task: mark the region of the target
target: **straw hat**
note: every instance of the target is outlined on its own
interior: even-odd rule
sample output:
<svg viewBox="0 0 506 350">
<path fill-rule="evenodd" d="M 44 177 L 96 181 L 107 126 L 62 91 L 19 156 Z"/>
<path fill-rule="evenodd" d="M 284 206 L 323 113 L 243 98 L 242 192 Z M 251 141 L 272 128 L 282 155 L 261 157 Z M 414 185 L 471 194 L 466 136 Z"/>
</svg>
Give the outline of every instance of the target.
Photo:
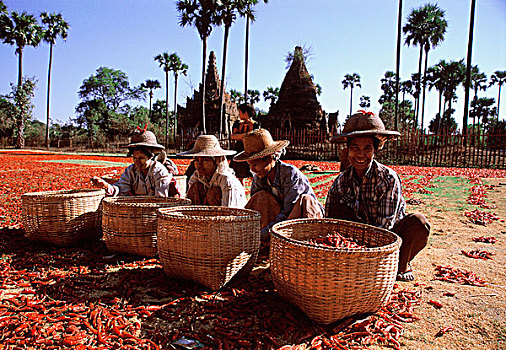
<svg viewBox="0 0 506 350">
<path fill-rule="evenodd" d="M 234 158 L 235 161 L 246 161 L 261 158 L 275 153 L 283 149 L 288 146 L 289 142 L 290 141 L 286 140 L 274 141 L 270 133 L 265 129 L 260 128 L 252 131 L 246 134 L 242 140 L 244 145 L 244 151 L 236 155 Z"/>
<path fill-rule="evenodd" d="M 374 136 L 381 140 L 381 145 L 386 141 L 400 136 L 400 132 L 394 131 L 386 130 L 384 124 L 381 119 L 372 112 L 358 111 L 358 112 L 349 117 L 344 126 L 342 133 L 334 137 L 332 141 L 339 142 L 346 142 L 348 138 L 359 136 Z"/>
<path fill-rule="evenodd" d="M 188 151 L 176 154 L 179 156 L 197 156 L 206 157 L 225 156 L 232 155 L 236 153 L 236 151 L 230 150 L 226 150 L 222 149 L 217 138 L 213 135 L 199 135 L 192 149 Z"/>
<path fill-rule="evenodd" d="M 133 134 L 130 139 L 130 143 L 122 147 L 133 148 L 144 147 L 148 147 L 156 149 L 164 149 L 164 146 L 157 143 L 156 137 L 154 133 L 150 131 L 142 130 L 137 129 Z"/>
</svg>

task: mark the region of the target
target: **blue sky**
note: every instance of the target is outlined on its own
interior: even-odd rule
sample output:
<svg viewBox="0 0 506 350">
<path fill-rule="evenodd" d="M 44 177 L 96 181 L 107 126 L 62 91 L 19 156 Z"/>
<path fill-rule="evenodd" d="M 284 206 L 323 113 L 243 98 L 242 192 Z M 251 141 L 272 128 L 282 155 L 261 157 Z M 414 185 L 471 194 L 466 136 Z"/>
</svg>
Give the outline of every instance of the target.
<svg viewBox="0 0 506 350">
<path fill-rule="evenodd" d="M 379 112 L 380 80 L 387 70 L 395 71 L 396 37 L 398 0 L 373 0 L 353 1 L 331 0 L 270 0 L 268 4 L 261 2 L 256 6 L 256 21 L 251 25 L 250 41 L 249 88 L 262 92 L 270 86 L 279 88 L 286 73 L 285 55 L 297 45 L 311 47 L 311 56 L 307 66 L 314 79 L 323 89 L 319 101 L 326 113 L 340 110 L 340 117 L 349 113 L 350 90 L 344 90 L 341 82 L 345 74 L 358 73 L 361 77 L 362 88 L 354 89 L 353 110 L 357 110 L 360 96 L 370 96 L 372 102 L 371 111 Z M 155 91 L 155 99 L 164 99 L 164 72 L 152 58 L 163 52 L 176 52 L 189 67 L 188 76 L 180 78 L 178 86 L 178 103 L 182 104 L 200 82 L 202 45 L 195 27 L 180 27 L 175 0 L 3 0 L 9 10 L 22 11 L 37 15 L 44 11 L 61 13 L 71 25 L 66 43 L 59 39 L 54 47 L 51 98 L 51 119 L 64 123 L 75 117 L 75 107 L 79 104 L 78 90 L 84 80 L 94 74 L 97 68 L 104 66 L 126 72 L 131 85 L 137 86 L 147 79 L 159 79 L 163 88 Z M 498 70 L 506 70 L 506 0 L 477 0 L 472 63 L 489 76 Z M 470 6 L 471 0 L 442 0 L 435 2 L 445 11 L 448 27 L 444 42 L 429 53 L 429 65 L 434 65 L 441 59 L 458 60 L 466 57 Z M 46 118 L 46 91 L 49 48 L 46 43 L 36 48 L 26 48 L 24 52 L 24 75 L 35 77 L 38 81 L 34 105 L 34 117 L 44 122 Z M 245 21 L 240 17 L 231 28 L 227 60 L 226 89 L 244 90 L 244 43 Z M 10 83 L 17 82 L 17 57 L 12 46 L 3 43 L 0 47 L 0 94 L 10 93 Z M 401 79 L 406 80 L 417 71 L 418 48 L 402 45 Z M 216 52 L 218 69 L 221 75 L 223 30 L 215 27 L 208 41 L 208 51 L 212 50 Z M 437 92 L 429 92 L 426 104 L 426 126 L 438 109 Z M 403 27 L 410 12 L 429 1 L 403 0 Z M 462 118 L 464 95 L 461 87 L 454 117 L 460 122 Z M 169 83 L 169 108 L 173 108 L 173 81 L 171 76 Z M 483 96 L 497 98 L 498 88 L 493 86 Z M 255 106 L 267 111 L 269 103 L 262 101 Z M 506 92 L 503 92 L 501 110 L 506 111 Z M 148 106 L 148 100 L 131 103 Z"/>
</svg>

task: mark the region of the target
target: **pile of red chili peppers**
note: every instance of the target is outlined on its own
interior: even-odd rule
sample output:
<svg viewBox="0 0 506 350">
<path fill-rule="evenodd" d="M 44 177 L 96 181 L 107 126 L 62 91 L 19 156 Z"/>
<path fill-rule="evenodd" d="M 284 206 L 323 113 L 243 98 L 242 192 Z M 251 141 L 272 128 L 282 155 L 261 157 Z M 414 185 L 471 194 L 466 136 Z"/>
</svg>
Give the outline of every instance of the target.
<svg viewBox="0 0 506 350">
<path fill-rule="evenodd" d="M 466 211 L 464 214 L 472 223 L 486 226 L 488 224 L 496 220 L 499 220 L 499 217 L 494 213 L 487 212 L 483 211 L 478 210 L 480 209 L 476 209 L 472 211 Z"/>
<path fill-rule="evenodd" d="M 359 244 L 355 239 L 351 237 L 348 238 L 336 233 L 322 237 L 313 238 L 307 241 L 312 244 L 321 245 L 326 247 L 339 248 L 365 248 L 365 246 Z"/>
<path fill-rule="evenodd" d="M 436 274 L 435 279 L 452 283 L 456 283 L 466 285 L 470 285 L 482 287 L 486 285 L 485 281 L 477 276 L 473 272 L 458 268 L 454 268 L 450 266 L 446 266 L 438 265 L 436 268 Z"/>
<path fill-rule="evenodd" d="M 497 239 L 496 238 L 491 236 L 489 237 L 479 236 L 481 237 L 474 237 L 472 238 L 474 242 L 478 242 L 487 243 L 493 244 L 496 243 Z"/>
<path fill-rule="evenodd" d="M 492 256 L 496 254 L 495 252 L 489 252 L 484 250 L 480 250 L 476 249 L 478 250 L 473 250 L 469 251 L 461 250 L 462 254 L 468 257 L 478 259 L 482 259 L 486 260 L 488 259 L 492 259 Z"/>
</svg>

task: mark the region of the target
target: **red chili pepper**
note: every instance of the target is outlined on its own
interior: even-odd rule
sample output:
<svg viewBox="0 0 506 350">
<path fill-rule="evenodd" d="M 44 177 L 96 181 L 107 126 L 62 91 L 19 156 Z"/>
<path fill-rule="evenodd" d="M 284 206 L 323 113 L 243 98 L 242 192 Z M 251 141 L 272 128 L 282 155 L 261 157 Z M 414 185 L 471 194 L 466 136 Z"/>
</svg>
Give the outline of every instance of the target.
<svg viewBox="0 0 506 350">
<path fill-rule="evenodd" d="M 451 326 L 447 326 L 441 329 L 436 333 L 435 337 L 440 337 L 449 332 L 454 330 L 455 329 Z"/>
</svg>

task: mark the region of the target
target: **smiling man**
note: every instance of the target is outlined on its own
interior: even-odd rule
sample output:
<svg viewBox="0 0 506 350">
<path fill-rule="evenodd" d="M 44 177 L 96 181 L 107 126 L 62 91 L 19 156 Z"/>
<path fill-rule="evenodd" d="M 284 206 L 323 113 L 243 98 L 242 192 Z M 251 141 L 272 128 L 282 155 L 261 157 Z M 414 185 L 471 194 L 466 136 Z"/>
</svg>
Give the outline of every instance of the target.
<svg viewBox="0 0 506 350">
<path fill-rule="evenodd" d="M 426 246 L 430 230 L 430 225 L 422 214 L 414 213 L 406 215 L 406 204 L 402 194 L 402 188 L 400 178 L 394 170 L 374 160 L 375 153 L 383 147 L 385 141 L 400 136 L 399 132 L 386 130 L 381 119 L 370 112 L 360 111 L 347 119 L 341 135 L 336 136 L 337 142 L 347 142 L 348 156 L 350 164 L 336 179 L 330 189 L 326 199 L 325 212 L 326 217 L 359 222 L 390 230 L 402 237 L 399 260 L 397 279 L 403 281 L 410 281 L 415 279 L 410 265 L 411 260 Z"/>
</svg>

